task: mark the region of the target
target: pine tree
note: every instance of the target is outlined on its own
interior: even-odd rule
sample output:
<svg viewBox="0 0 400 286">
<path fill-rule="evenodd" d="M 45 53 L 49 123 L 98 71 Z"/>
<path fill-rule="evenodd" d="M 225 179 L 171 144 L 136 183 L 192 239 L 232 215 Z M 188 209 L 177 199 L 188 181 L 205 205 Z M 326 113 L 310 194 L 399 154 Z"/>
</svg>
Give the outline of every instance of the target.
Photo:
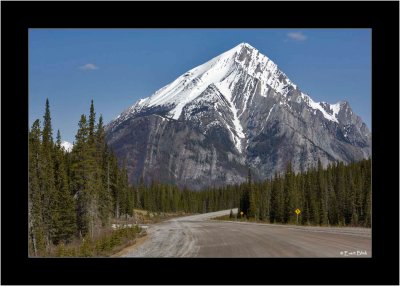
<svg viewBox="0 0 400 286">
<path fill-rule="evenodd" d="M 41 155 L 43 159 L 42 161 L 43 169 L 43 185 L 42 202 L 43 204 L 42 209 L 46 238 L 46 246 L 49 247 L 51 243 L 55 236 L 56 231 L 56 227 L 58 223 L 58 214 L 56 210 L 57 208 L 56 192 L 54 178 L 53 155 L 53 146 L 52 129 L 49 102 L 47 98 L 46 102 L 43 126 L 42 137 L 42 151 Z"/>
<path fill-rule="evenodd" d="M 328 201 L 327 205 L 328 209 L 328 224 L 331 225 L 331 224 L 336 225 L 338 222 L 338 206 L 336 196 L 334 189 L 333 169 L 331 165 L 329 165 L 326 171 L 327 175 L 327 179 L 326 184 L 327 182 L 328 197 Z"/>
<path fill-rule="evenodd" d="M 323 169 L 321 161 L 318 158 L 317 169 L 317 178 L 318 196 L 320 209 L 319 214 L 320 212 L 320 223 L 324 225 L 328 225 L 328 188 L 326 183 L 325 174 L 326 173 Z"/>
<path fill-rule="evenodd" d="M 277 173 L 275 173 L 273 183 L 272 181 L 271 200 L 270 216 L 272 222 L 283 222 L 284 218 L 284 195 L 283 180 L 279 177 Z"/>
<path fill-rule="evenodd" d="M 120 214 L 126 216 L 126 218 L 133 215 L 133 198 L 132 189 L 129 187 L 127 171 L 126 170 L 125 164 L 123 164 L 123 167 L 118 172 L 118 192 L 119 210 Z M 153 211 L 156 209 L 152 208 L 148 208 L 148 209 Z"/>
<path fill-rule="evenodd" d="M 89 115 L 88 130 L 87 155 L 87 169 L 88 169 L 86 181 L 87 180 L 86 189 L 88 197 L 88 205 L 89 233 L 92 239 L 95 233 L 99 233 L 101 226 L 101 220 L 99 210 L 99 197 L 101 192 L 102 184 L 101 169 L 99 163 L 98 153 L 96 149 L 95 124 L 96 126 L 96 113 L 95 113 L 93 100 L 91 100 L 90 112 Z"/>
<path fill-rule="evenodd" d="M 315 224 L 319 225 L 320 223 L 320 201 L 318 198 L 317 174 L 317 171 L 314 169 L 316 168 L 311 168 L 311 170 L 309 170 L 309 184 L 308 186 L 310 194 L 310 201 L 309 206 L 310 204 L 311 221 Z"/>
<path fill-rule="evenodd" d="M 40 120 L 36 120 L 32 126 L 29 135 L 29 165 L 28 204 L 29 248 L 29 256 L 37 256 L 43 253 L 45 249 L 45 229 L 42 212 L 43 202 L 43 172 L 41 140 Z"/>
<path fill-rule="evenodd" d="M 111 200 L 110 184 L 108 152 L 106 143 L 105 142 L 105 132 L 104 128 L 102 115 L 100 115 L 98 125 L 97 123 L 96 130 L 95 138 L 96 144 L 96 152 L 97 150 L 96 160 L 99 162 L 98 167 L 98 177 L 99 207 L 98 205 L 100 218 L 103 226 L 107 225 L 109 221 L 110 216 L 112 209 Z"/>
<path fill-rule="evenodd" d="M 94 104 L 92 99 L 91 102 L 89 118 L 88 133 L 88 135 L 89 144 L 94 144 L 95 142 L 95 118 L 96 114 L 94 110 Z"/>
<path fill-rule="evenodd" d="M 291 162 L 290 161 L 287 165 L 285 175 L 284 184 L 284 200 L 285 204 L 284 213 L 284 222 L 287 223 L 295 223 L 296 221 L 296 216 L 294 212 L 299 206 L 299 196 L 296 188 L 295 181 L 295 176 L 293 171 Z"/>
<path fill-rule="evenodd" d="M 250 195 L 252 188 L 252 184 L 251 171 L 249 167 L 248 169 L 247 183 L 244 187 L 243 193 L 240 200 L 239 211 L 239 213 L 243 212 L 243 216 L 244 214 L 247 218 L 249 216 L 250 206 Z"/>
<path fill-rule="evenodd" d="M 68 243 L 76 232 L 75 202 L 69 190 L 67 175 L 65 167 L 65 163 L 64 152 L 61 146 L 61 136 L 58 129 L 57 136 L 57 140 L 55 148 L 54 174 L 55 178 L 55 185 L 57 193 L 56 199 L 57 205 L 56 207 L 58 215 L 57 218 L 58 218 L 55 232 L 54 243 L 57 244 L 61 241 Z"/>
<path fill-rule="evenodd" d="M 258 199 L 257 192 L 255 186 L 251 186 L 249 192 L 249 202 L 248 215 L 249 219 L 250 217 L 254 217 L 256 221 L 258 218 L 259 212 L 258 203 L 260 202 Z"/>
<path fill-rule="evenodd" d="M 89 202 L 88 194 L 86 190 L 87 186 L 88 169 L 87 165 L 88 155 L 87 151 L 88 135 L 88 127 L 86 119 L 86 116 L 82 114 L 80 120 L 78 124 L 79 128 L 75 137 L 75 141 L 74 148 L 71 154 L 71 188 L 77 199 L 77 225 L 80 236 L 84 236 L 88 233 L 89 229 L 89 222 L 87 206 Z"/>
<path fill-rule="evenodd" d="M 336 167 L 336 175 L 335 190 L 339 208 L 338 211 L 338 221 L 339 225 L 343 225 L 343 226 L 347 224 L 346 216 L 348 204 L 347 199 L 345 185 L 345 173 L 344 166 L 342 162 L 339 162 Z"/>
<path fill-rule="evenodd" d="M 120 185 L 119 178 L 120 180 L 118 164 L 116 157 L 111 149 L 108 160 L 109 160 L 109 186 L 112 198 L 113 206 L 113 215 L 115 218 L 119 218 L 120 214 L 120 210 L 121 196 L 119 187 Z"/>
<path fill-rule="evenodd" d="M 372 197 L 371 188 L 371 159 L 369 159 L 363 162 L 363 180 L 364 184 L 363 187 L 364 197 L 363 210 L 363 214 L 364 226 L 369 227 L 371 227 L 372 213 L 372 200 L 371 195 Z"/>
</svg>

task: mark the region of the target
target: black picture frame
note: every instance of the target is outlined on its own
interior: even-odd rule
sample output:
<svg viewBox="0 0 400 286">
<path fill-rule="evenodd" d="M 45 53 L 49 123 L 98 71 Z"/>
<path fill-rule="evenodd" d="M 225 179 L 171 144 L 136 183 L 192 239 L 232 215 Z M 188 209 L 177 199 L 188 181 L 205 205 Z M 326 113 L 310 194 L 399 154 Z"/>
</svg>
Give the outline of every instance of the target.
<svg viewBox="0 0 400 286">
<path fill-rule="evenodd" d="M 193 2 L 2 2 L 1 4 L 2 24 L 2 82 L 1 111 L 2 147 L 1 220 L 2 234 L 1 247 L 2 263 L 1 284 L 265 284 L 399 284 L 399 152 L 399 108 L 399 2 Z M 231 259 L 215 259 L 141 258 L 137 259 L 101 258 L 78 259 L 72 258 L 27 258 L 27 158 L 28 112 L 28 28 L 160 28 L 178 28 L 206 27 L 217 28 L 372 28 L 372 92 L 372 153 L 373 183 L 372 258 L 346 258 L 324 259 L 313 258 Z"/>
</svg>

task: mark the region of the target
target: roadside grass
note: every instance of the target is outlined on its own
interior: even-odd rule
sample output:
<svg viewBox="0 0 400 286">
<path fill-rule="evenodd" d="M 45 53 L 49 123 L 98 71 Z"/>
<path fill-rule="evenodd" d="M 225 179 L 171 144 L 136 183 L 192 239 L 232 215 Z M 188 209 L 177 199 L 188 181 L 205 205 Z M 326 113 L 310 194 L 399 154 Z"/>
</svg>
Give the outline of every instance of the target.
<svg viewBox="0 0 400 286">
<path fill-rule="evenodd" d="M 138 226 L 136 225 L 132 227 L 121 228 L 114 230 L 103 231 L 102 235 L 101 235 L 95 239 L 91 239 L 90 237 L 86 237 L 81 240 L 76 240 L 71 243 L 67 244 L 62 243 L 52 248 L 48 257 L 108 257 L 129 246 L 135 243 L 136 239 L 147 234 Z"/>
<path fill-rule="evenodd" d="M 146 210 L 134 209 L 133 216 L 126 216 L 115 219 L 111 219 L 109 226 L 101 229 L 98 234 L 91 238 L 88 236 L 80 239 L 76 238 L 68 244 L 61 243 L 57 245 L 52 245 L 47 252 L 42 254 L 41 257 L 109 257 L 130 246 L 134 245 L 138 239 L 146 235 L 146 229 L 139 226 L 141 225 L 158 223 L 171 218 L 185 216 L 190 214 L 182 212 L 173 212 L 169 213 L 157 212 L 151 212 Z"/>
</svg>

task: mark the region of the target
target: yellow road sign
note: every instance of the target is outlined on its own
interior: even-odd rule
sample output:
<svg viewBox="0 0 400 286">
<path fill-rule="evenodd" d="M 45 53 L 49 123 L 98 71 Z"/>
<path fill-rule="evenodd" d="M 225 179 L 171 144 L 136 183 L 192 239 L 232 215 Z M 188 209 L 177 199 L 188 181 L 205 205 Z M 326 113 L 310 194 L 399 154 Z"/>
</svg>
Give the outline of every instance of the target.
<svg viewBox="0 0 400 286">
<path fill-rule="evenodd" d="M 301 212 L 300 209 L 296 209 L 295 212 L 298 216 Z"/>
</svg>

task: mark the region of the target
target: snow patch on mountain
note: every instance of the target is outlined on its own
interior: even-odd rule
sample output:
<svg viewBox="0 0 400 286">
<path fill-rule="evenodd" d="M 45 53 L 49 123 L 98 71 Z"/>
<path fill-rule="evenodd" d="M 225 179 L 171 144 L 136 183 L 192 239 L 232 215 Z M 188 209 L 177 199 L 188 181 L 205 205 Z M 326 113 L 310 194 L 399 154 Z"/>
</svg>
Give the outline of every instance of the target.
<svg viewBox="0 0 400 286">
<path fill-rule="evenodd" d="M 340 110 L 341 106 L 341 102 L 339 102 L 335 104 L 331 104 L 330 107 L 333 113 L 333 115 L 336 119 L 337 117 L 337 116 Z"/>
<path fill-rule="evenodd" d="M 70 152 L 72 151 L 73 145 L 72 143 L 66 141 L 62 141 L 61 146 L 65 151 L 69 153 Z"/>
<path fill-rule="evenodd" d="M 301 95 L 305 102 L 314 110 L 314 115 L 318 109 L 321 112 L 325 118 L 331 121 L 338 123 L 337 115 L 340 109 L 340 104 L 338 108 L 337 105 L 338 104 L 332 105 L 328 104 L 331 108 L 331 110 L 333 105 L 334 110 L 333 114 L 329 114 L 322 106 L 320 102 L 316 102 L 312 100 L 309 96 L 303 93 Z"/>
<path fill-rule="evenodd" d="M 274 104 L 271 109 L 270 109 L 266 119 L 267 122 L 270 116 L 271 112 L 275 106 L 275 104 Z"/>
<path fill-rule="evenodd" d="M 242 152 L 241 141 L 241 139 L 245 138 L 245 134 L 243 132 L 243 128 L 241 124 L 238 116 L 238 112 L 239 112 L 232 100 L 232 93 L 230 89 L 229 88 L 228 82 L 224 81 L 223 82 L 217 83 L 215 85 L 227 101 L 229 103 L 230 111 L 232 112 L 233 116 L 233 123 L 236 136 L 234 136 L 230 126 L 227 126 L 228 128 L 231 132 L 233 136 L 233 140 L 237 149 L 240 153 Z"/>
</svg>

